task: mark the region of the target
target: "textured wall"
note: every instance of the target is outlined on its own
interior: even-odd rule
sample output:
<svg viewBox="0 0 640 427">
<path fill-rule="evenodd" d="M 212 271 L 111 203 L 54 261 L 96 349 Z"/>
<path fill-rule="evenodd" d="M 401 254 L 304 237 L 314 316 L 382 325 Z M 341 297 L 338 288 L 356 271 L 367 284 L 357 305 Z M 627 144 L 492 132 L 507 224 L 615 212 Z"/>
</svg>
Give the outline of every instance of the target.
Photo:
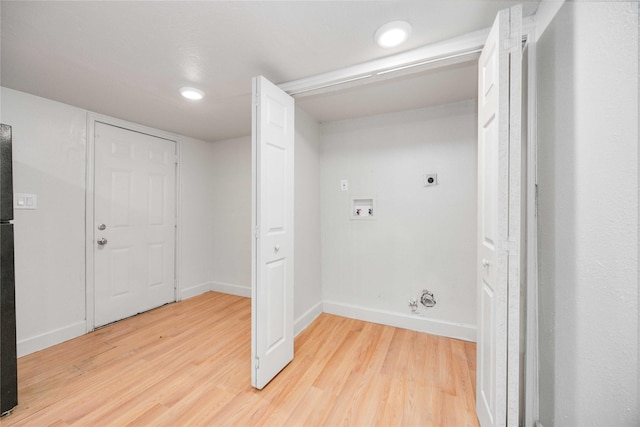
<svg viewBox="0 0 640 427">
<path fill-rule="evenodd" d="M 540 342 L 540 416 L 543 426 L 638 425 L 638 65 L 638 2 L 572 2 L 564 5 L 538 42 L 538 122 Z"/>
</svg>

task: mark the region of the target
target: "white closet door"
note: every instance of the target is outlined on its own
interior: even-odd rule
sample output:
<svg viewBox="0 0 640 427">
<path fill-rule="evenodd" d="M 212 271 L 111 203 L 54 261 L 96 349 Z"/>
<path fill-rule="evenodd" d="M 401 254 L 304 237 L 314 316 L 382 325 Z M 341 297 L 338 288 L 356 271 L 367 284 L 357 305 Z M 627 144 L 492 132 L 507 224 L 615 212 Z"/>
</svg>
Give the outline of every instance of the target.
<svg viewBox="0 0 640 427">
<path fill-rule="evenodd" d="M 519 321 L 520 211 L 520 165 L 521 27 L 521 7 L 517 7 L 499 12 L 479 60 L 478 155 L 478 323 L 476 408 L 481 426 L 518 425 L 519 379 Z"/>
<path fill-rule="evenodd" d="M 262 76 L 253 79 L 254 100 L 252 137 L 253 157 L 253 213 L 254 235 L 252 251 L 253 265 L 252 274 L 252 386 L 261 389 L 293 359 L 294 330 L 293 317 L 293 278 L 294 233 L 293 229 L 294 157 L 294 100 Z"/>
</svg>

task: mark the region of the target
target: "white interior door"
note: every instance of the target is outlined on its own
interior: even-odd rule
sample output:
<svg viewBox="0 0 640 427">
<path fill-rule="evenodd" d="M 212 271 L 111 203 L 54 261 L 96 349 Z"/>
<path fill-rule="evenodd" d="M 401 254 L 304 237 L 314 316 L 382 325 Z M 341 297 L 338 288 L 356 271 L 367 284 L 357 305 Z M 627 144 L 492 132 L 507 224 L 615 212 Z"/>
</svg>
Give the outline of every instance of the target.
<svg viewBox="0 0 640 427">
<path fill-rule="evenodd" d="M 94 325 L 99 326 L 175 301 L 175 273 L 176 195 L 176 143 L 172 141 L 102 123 L 96 121 L 95 128 L 94 254 L 95 292 Z"/>
<path fill-rule="evenodd" d="M 520 164 L 521 28 L 521 8 L 519 6 L 498 13 L 479 60 L 478 155 L 478 321 L 476 409 L 481 426 L 518 425 L 519 379 L 519 331 L 520 201 Z"/>
<path fill-rule="evenodd" d="M 293 321 L 293 274 L 294 236 L 293 232 L 294 152 L 294 99 L 261 76 L 253 79 L 252 155 L 253 161 L 253 215 L 254 235 L 252 253 L 252 386 L 261 389 L 293 359 L 294 328 Z"/>
</svg>

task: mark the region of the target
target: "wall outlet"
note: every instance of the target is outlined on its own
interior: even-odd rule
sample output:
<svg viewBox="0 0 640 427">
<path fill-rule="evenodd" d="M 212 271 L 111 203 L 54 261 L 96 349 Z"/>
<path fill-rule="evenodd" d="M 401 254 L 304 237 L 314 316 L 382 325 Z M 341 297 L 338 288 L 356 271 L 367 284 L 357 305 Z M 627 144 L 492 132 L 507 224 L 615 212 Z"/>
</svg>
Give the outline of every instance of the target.
<svg viewBox="0 0 640 427">
<path fill-rule="evenodd" d="M 426 174 L 424 175 L 423 176 L 424 186 L 426 187 L 430 186 L 434 186 L 438 184 L 437 181 L 437 174 Z"/>
</svg>

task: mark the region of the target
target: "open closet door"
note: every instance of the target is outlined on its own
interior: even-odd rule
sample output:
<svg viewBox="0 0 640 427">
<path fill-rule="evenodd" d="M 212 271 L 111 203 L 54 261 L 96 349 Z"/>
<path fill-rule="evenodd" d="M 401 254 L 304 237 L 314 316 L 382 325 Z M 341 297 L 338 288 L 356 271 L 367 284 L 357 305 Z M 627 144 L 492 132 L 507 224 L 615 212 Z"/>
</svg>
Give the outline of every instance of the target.
<svg viewBox="0 0 640 427">
<path fill-rule="evenodd" d="M 520 246 L 521 106 L 522 11 L 520 5 L 498 13 L 479 60 L 478 153 L 478 321 L 476 410 L 481 426 L 517 426 L 519 415 L 519 372 Z"/>
<path fill-rule="evenodd" d="M 293 316 L 293 274 L 294 236 L 293 223 L 294 203 L 294 99 L 263 77 L 253 78 L 252 149 L 252 167 L 253 175 L 252 188 L 253 220 L 252 260 L 252 386 L 261 389 L 279 373 L 293 358 L 294 331 Z"/>
</svg>

